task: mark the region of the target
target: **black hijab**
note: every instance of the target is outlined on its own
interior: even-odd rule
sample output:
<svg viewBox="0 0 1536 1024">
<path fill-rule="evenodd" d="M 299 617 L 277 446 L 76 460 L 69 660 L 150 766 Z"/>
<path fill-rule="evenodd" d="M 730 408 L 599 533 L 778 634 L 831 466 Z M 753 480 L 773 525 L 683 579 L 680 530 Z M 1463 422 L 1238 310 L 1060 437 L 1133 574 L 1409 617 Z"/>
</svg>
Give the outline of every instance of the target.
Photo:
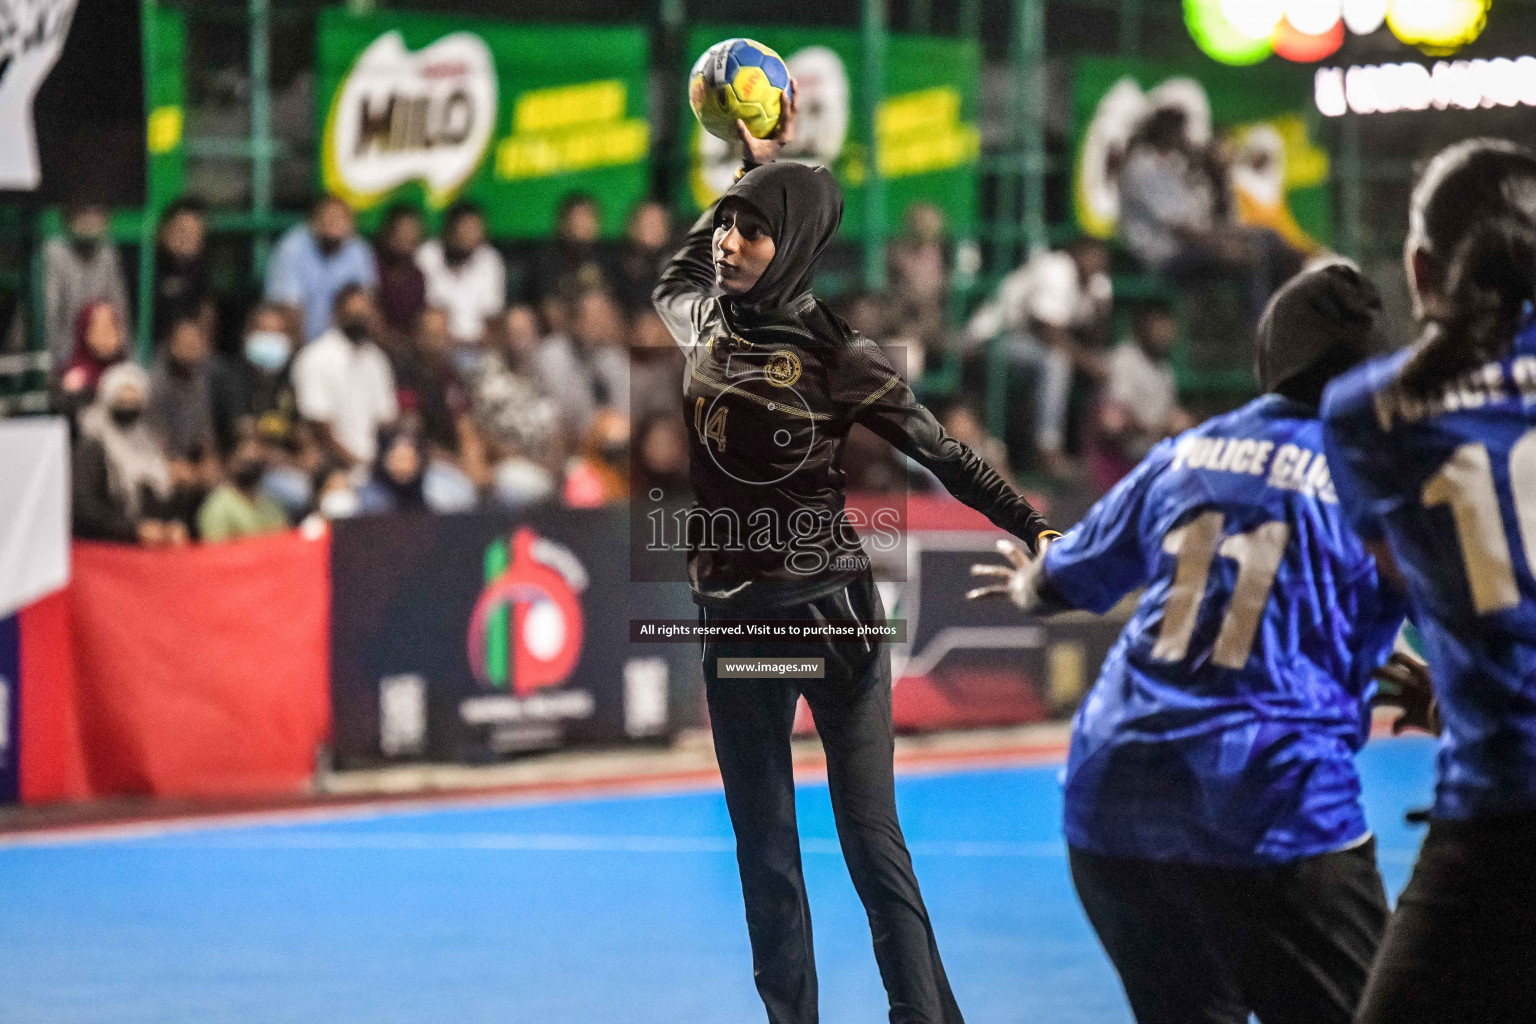
<svg viewBox="0 0 1536 1024">
<path fill-rule="evenodd" d="M 733 312 L 766 314 L 792 306 L 810 291 L 814 263 L 837 232 L 843 213 L 843 195 L 832 174 L 827 169 L 789 162 L 777 162 L 751 169 L 726 192 L 721 202 L 733 198 L 743 201 L 766 220 L 775 243 L 776 253 L 759 281 L 744 295 L 727 300 Z M 720 215 L 716 206 L 716 223 Z"/>
<path fill-rule="evenodd" d="M 1382 327 L 1382 298 L 1376 286 L 1350 263 L 1336 262 L 1299 274 L 1280 289 L 1269 304 L 1258 327 L 1255 350 L 1255 374 L 1262 391 L 1276 391 L 1315 407 L 1328 380 L 1366 359 L 1391 348 Z"/>
</svg>

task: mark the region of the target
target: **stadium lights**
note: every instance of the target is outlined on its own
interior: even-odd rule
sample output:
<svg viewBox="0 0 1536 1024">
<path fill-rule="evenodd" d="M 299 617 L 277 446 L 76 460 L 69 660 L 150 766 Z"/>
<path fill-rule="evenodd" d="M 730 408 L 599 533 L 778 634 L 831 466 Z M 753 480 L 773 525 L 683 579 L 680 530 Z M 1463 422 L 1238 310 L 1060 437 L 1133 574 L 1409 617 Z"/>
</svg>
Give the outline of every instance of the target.
<svg viewBox="0 0 1536 1024">
<path fill-rule="evenodd" d="M 1429 67 L 1414 63 L 1375 65 L 1318 69 L 1315 78 L 1315 103 L 1320 113 L 1333 118 L 1351 112 L 1358 114 L 1389 113 L 1408 111 L 1536 106 L 1536 56 L 1525 56 L 1515 59 L 1440 61 Z"/>
<path fill-rule="evenodd" d="M 1403 43 L 1417 46 L 1433 55 L 1449 54 L 1476 39 L 1485 26 L 1490 0 L 1392 0 L 1387 15 L 1387 25 Z"/>
<path fill-rule="evenodd" d="M 1207 55 L 1222 63 L 1239 66 L 1257 63 L 1273 52 L 1293 62 L 1308 63 L 1326 59 L 1341 47 L 1347 34 L 1370 35 L 1385 25 L 1402 41 L 1435 56 L 1447 55 L 1478 38 L 1485 26 L 1491 0 L 1183 0 L 1186 23 L 1193 39 Z"/>
</svg>

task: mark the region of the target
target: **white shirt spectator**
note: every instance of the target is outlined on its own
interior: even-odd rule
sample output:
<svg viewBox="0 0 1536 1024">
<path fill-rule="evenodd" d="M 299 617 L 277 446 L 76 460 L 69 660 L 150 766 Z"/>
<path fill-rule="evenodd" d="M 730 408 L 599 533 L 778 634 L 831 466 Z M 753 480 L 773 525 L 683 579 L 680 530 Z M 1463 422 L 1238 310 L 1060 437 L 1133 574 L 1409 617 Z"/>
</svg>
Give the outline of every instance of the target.
<svg viewBox="0 0 1536 1024">
<path fill-rule="evenodd" d="M 1039 252 L 1003 279 L 994 297 L 977 310 L 967 327 L 967 335 L 974 343 L 984 343 L 1003 331 L 1022 332 L 1034 321 L 1065 329 L 1081 328 L 1093 322 L 1112 303 L 1113 291 L 1110 279 L 1104 274 L 1095 275 L 1085 286 L 1072 255 L 1064 251 Z"/>
<path fill-rule="evenodd" d="M 1141 429 L 1156 435 L 1166 434 L 1177 407 L 1177 388 L 1173 368 L 1167 360 L 1155 360 L 1133 339 L 1121 342 L 1110 354 L 1108 384 L 1110 396 L 1127 409 Z"/>
<path fill-rule="evenodd" d="M 457 267 L 449 265 L 441 240 L 433 239 L 422 244 L 417 252 L 416 261 L 425 278 L 427 304 L 445 309 L 450 315 L 450 331 L 455 343 L 474 344 L 483 340 L 488 319 L 502 314 L 506 306 L 506 272 L 503 258 L 490 244 L 482 244 Z"/>
<path fill-rule="evenodd" d="M 300 349 L 293 362 L 292 375 L 298 412 L 305 419 L 329 425 L 334 439 L 359 460 L 366 464 L 375 459 L 378 429 L 399 417 L 393 373 L 384 352 L 371 341 L 355 344 L 334 327 Z"/>
</svg>

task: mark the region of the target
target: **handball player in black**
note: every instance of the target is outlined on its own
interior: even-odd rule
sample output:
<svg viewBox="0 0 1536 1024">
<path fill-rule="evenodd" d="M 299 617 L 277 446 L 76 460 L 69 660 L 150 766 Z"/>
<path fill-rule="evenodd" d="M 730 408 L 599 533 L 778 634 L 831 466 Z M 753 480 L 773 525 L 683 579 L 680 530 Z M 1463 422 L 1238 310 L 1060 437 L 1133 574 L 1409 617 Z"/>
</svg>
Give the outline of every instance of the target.
<svg viewBox="0 0 1536 1024">
<path fill-rule="evenodd" d="M 811 292 L 812 267 L 839 227 L 844 200 L 828 170 L 774 160 L 793 131 L 793 108 L 772 137 L 756 140 L 740 125 L 747 166 L 735 185 L 696 223 L 654 290 L 654 303 L 687 356 L 685 391 L 694 505 L 689 514 L 689 574 L 704 625 L 746 620 L 883 623 L 885 614 L 861 545 L 844 509 L 844 451 L 850 427 L 861 423 L 932 472 L 953 494 L 1034 550 L 1049 532 L 1043 518 L 973 451 L 946 434 L 881 351 L 827 309 Z M 944 971 L 898 820 L 894 794 L 890 659 L 882 641 L 867 637 L 806 643 L 774 639 L 705 640 L 702 654 L 713 737 L 735 835 L 757 986 L 772 1024 L 812 1024 L 819 1019 L 811 927 L 800 857 L 790 739 L 798 697 L 806 697 L 826 752 L 832 807 L 848 870 L 867 912 L 893 1024 L 958 1024 L 962 1018 Z M 718 671 L 721 659 L 821 658 L 823 679 L 733 678 Z"/>
</svg>

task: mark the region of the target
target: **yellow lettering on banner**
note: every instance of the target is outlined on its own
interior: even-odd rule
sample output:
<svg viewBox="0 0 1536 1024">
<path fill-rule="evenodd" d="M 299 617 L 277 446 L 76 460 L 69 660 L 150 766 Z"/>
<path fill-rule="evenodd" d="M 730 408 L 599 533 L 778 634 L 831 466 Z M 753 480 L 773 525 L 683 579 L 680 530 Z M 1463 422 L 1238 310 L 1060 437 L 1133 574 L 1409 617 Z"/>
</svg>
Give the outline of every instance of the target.
<svg viewBox="0 0 1536 1024">
<path fill-rule="evenodd" d="M 644 160 L 650 147 L 650 126 L 644 118 L 625 118 L 628 88 L 621 80 L 606 80 L 527 92 L 517 99 L 514 109 L 512 134 L 497 145 L 494 172 L 498 179 L 509 180 L 547 177 L 601 167 L 629 164 Z"/>
<path fill-rule="evenodd" d="M 495 169 L 497 177 L 505 179 L 521 179 L 550 176 L 598 167 L 634 163 L 643 159 L 649 149 L 649 124 L 643 120 L 631 120 L 560 133 L 523 137 L 513 136 L 503 141 L 498 148 Z"/>
<path fill-rule="evenodd" d="M 619 80 L 605 80 L 531 91 L 521 95 L 514 106 L 513 135 L 546 131 L 595 122 L 609 122 L 623 119 L 628 94 L 625 83 Z"/>
<path fill-rule="evenodd" d="M 962 97 L 958 89 L 945 86 L 892 96 L 882 101 L 877 116 L 880 173 L 886 178 L 897 178 L 945 170 L 974 163 L 980 152 L 980 134 L 976 124 L 960 121 Z"/>
</svg>

